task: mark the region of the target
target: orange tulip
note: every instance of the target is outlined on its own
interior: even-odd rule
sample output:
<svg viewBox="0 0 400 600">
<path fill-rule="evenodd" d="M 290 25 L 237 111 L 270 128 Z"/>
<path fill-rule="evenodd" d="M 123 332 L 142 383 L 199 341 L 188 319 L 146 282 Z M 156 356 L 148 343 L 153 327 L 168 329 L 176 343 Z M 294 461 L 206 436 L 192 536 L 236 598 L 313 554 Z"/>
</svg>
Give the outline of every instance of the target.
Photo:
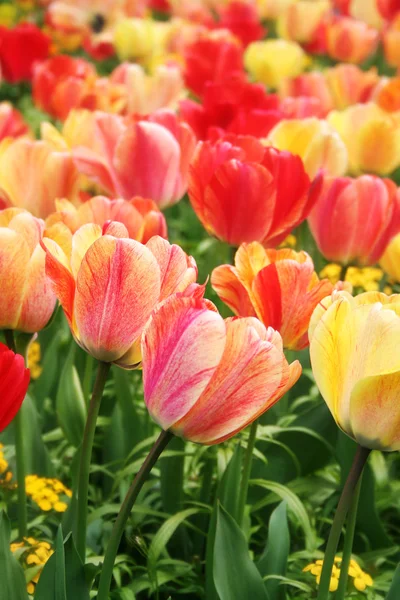
<svg viewBox="0 0 400 600">
<path fill-rule="evenodd" d="M 121 199 L 111 200 L 102 196 L 96 196 L 76 207 L 67 200 L 56 200 L 57 211 L 48 217 L 46 221 L 46 237 L 53 237 L 51 231 L 53 230 L 56 241 L 62 230 L 62 225 L 69 231 L 63 233 L 72 240 L 72 235 L 84 224 L 93 223 L 102 227 L 109 221 L 117 221 L 123 223 L 126 227 L 130 238 L 145 243 L 155 234 L 167 238 L 167 224 L 164 216 L 152 200 L 136 197 L 129 201 Z"/>
<path fill-rule="evenodd" d="M 348 17 L 336 16 L 326 25 L 326 43 L 328 55 L 336 60 L 359 64 L 364 61 L 376 51 L 379 40 L 379 32 L 365 23 Z"/>
<path fill-rule="evenodd" d="M 388 28 L 383 32 L 383 42 L 385 58 L 389 65 L 398 69 L 400 68 L 400 13 L 393 19 Z"/>
<path fill-rule="evenodd" d="M 46 273 L 53 283 L 54 289 L 68 320 L 72 333 L 78 344 L 97 359 L 106 362 L 114 362 L 125 368 L 134 368 L 140 361 L 135 343 L 155 306 L 171 294 L 185 289 L 196 280 L 197 272 L 195 262 L 184 253 L 182 249 L 158 237 L 154 237 L 145 245 L 131 239 L 125 226 L 121 222 L 108 221 L 103 228 L 95 224 L 82 225 L 73 235 L 70 254 L 54 240 L 45 238 L 42 243 L 46 251 Z"/>
<path fill-rule="evenodd" d="M 294 78 L 288 78 L 283 80 L 279 91 L 281 96 L 286 97 L 309 97 L 316 98 L 319 102 L 319 116 L 324 117 L 327 113 L 334 108 L 333 99 L 326 79 L 323 73 L 318 71 L 314 71 L 300 75 Z"/>
<path fill-rule="evenodd" d="M 189 198 L 198 217 L 209 233 L 233 245 L 255 240 L 272 245 L 277 245 L 287 236 L 290 231 L 305 219 L 314 201 L 314 191 L 318 186 L 310 187 L 310 180 L 305 171 L 301 159 L 287 152 L 281 152 L 273 148 L 265 148 L 255 137 L 229 135 L 213 144 L 208 141 L 199 143 L 191 167 L 189 186 Z"/>
<path fill-rule="evenodd" d="M 346 264 L 356 261 L 363 265 L 373 265 L 383 253 L 391 238 L 400 231 L 400 193 L 396 186 L 391 180 L 369 175 L 364 175 L 354 179 L 348 178 L 325 177 L 319 196 L 308 219 L 311 231 L 317 243 L 320 252 L 330 261 L 336 261 Z"/>
<path fill-rule="evenodd" d="M 16 208 L 9 208 L 0 212 L 0 329 L 11 329 L 29 333 L 37 332 L 46 326 L 52 315 L 56 301 L 51 285 L 45 274 L 45 254 L 40 245 L 44 227 L 43 221 L 32 216 L 29 212 Z"/>
<path fill-rule="evenodd" d="M 379 77 L 376 67 L 372 68 L 367 71 L 364 71 L 356 65 L 348 64 L 339 64 L 332 68 L 325 70 L 324 75 L 329 86 L 335 109 L 341 110 L 351 105 L 369 101 L 375 87 L 379 81 Z"/>
<path fill-rule="evenodd" d="M 213 270 L 211 281 L 212 286 L 219 296 L 232 310 L 238 316 L 256 316 L 268 327 L 272 327 L 281 333 L 284 347 L 294 350 L 300 350 L 308 346 L 308 337 L 307 332 L 311 315 L 315 307 L 321 299 L 332 292 L 334 286 L 327 280 L 319 280 L 310 256 L 303 251 L 298 253 L 291 249 L 265 250 L 260 243 L 242 244 L 235 255 L 235 266 L 222 265 Z"/>
<path fill-rule="evenodd" d="M 400 110 L 400 77 L 395 77 L 381 83 L 382 84 L 376 92 L 375 98 L 375 102 L 384 110 L 388 112 L 395 112 Z"/>
<path fill-rule="evenodd" d="M 68 151 L 56 151 L 51 144 L 44 141 L 34 141 L 20 138 L 15 140 L 5 139 L 0 143 L 0 199 L 8 206 L 15 206 L 29 210 L 34 216 L 44 218 L 55 210 L 55 198 L 64 197 L 74 199 L 78 190 L 78 173 L 74 165 L 72 157 Z"/>
<path fill-rule="evenodd" d="M 272 406 L 294 385 L 302 372 L 298 360 L 289 365 L 282 351 L 282 341 L 279 334 L 271 328 L 266 329 L 256 318 L 234 318 L 225 320 L 199 296 L 183 297 L 176 295 L 163 304 L 152 316 L 142 338 L 144 393 L 145 401 L 151 416 L 162 428 L 191 441 L 203 444 L 217 444 L 231 437 L 252 422 Z"/>
<path fill-rule="evenodd" d="M 318 28 L 330 9 L 330 4 L 329 0 L 308 1 L 309 0 L 299 0 L 289 5 L 284 13 L 279 18 L 277 22 L 277 29 L 279 37 L 296 41 L 300 43 L 307 43 L 312 42 Z"/>
</svg>

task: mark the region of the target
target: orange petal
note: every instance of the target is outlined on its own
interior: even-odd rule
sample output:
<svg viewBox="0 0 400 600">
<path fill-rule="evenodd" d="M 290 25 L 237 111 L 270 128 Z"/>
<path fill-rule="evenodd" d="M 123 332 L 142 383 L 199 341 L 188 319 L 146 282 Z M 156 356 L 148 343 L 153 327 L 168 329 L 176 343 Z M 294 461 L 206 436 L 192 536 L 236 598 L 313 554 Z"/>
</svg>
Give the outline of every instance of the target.
<svg viewBox="0 0 400 600">
<path fill-rule="evenodd" d="M 158 265 L 152 253 L 143 245 L 130 239 L 118 239 L 107 236 L 103 236 L 90 246 L 81 264 L 77 277 L 75 307 L 75 317 L 81 343 L 95 358 L 107 362 L 117 360 L 127 352 L 139 335 L 158 300 L 160 291 L 160 278 Z"/>
<path fill-rule="evenodd" d="M 197 269 L 196 264 L 192 258 L 191 260 L 180 247 L 174 244 L 172 245 L 166 240 L 158 236 L 154 236 L 148 241 L 146 245 L 155 257 L 160 267 L 161 285 L 160 301 L 164 299 L 173 293 L 182 291 L 192 283 L 196 282 L 197 274 Z"/>
<path fill-rule="evenodd" d="M 248 293 L 246 289 L 238 277 L 236 269 L 230 265 L 221 265 L 213 270 L 211 278 L 211 285 L 223 302 L 228 305 L 236 315 L 243 316 L 257 316 Z"/>
<path fill-rule="evenodd" d="M 24 290 L 25 281 L 27 276 L 30 257 L 30 251 L 28 245 L 23 236 L 7 228 L 0 227 L 0 276 L 1 280 L 0 309 L 0 329 L 15 329 L 18 323 Z"/>
</svg>

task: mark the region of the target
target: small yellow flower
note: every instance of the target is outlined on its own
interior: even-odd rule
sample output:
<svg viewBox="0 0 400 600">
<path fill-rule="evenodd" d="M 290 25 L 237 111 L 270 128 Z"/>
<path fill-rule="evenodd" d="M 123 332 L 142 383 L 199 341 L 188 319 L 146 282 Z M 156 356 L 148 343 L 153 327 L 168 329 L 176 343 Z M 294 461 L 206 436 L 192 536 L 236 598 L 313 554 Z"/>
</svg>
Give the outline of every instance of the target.
<svg viewBox="0 0 400 600">
<path fill-rule="evenodd" d="M 41 354 L 40 344 L 36 340 L 29 345 L 28 351 L 28 368 L 30 369 L 31 379 L 35 380 L 39 378 L 42 372 L 42 367 L 40 366 Z"/>
<path fill-rule="evenodd" d="M 369 587 L 373 585 L 373 581 L 370 575 L 362 570 L 358 563 L 353 558 L 350 561 L 348 572 L 349 577 L 353 579 L 352 583 L 357 591 L 365 591 Z M 340 576 L 340 569 L 342 558 L 337 556 L 334 561 L 335 564 L 333 565 L 332 570 L 329 588 L 329 592 L 335 592 L 338 588 Z M 320 582 L 323 564 L 323 560 L 319 559 L 303 568 L 303 572 L 309 572 L 316 577 L 316 582 L 318 586 Z"/>
<path fill-rule="evenodd" d="M 20 562 L 25 570 L 30 568 L 35 565 L 43 567 L 53 553 L 51 546 L 48 542 L 36 540 L 35 538 L 29 537 L 25 538 L 24 537 L 22 542 L 15 542 L 10 545 L 11 553 L 24 548 L 24 552 L 18 556 Z M 40 577 L 42 570 L 41 568 L 27 583 L 27 590 L 28 594 L 33 595 L 35 591 L 35 587 Z"/>
<path fill-rule="evenodd" d="M 359 289 L 362 291 L 378 291 L 380 286 L 379 284 L 383 277 L 383 273 L 382 269 L 375 267 L 365 267 L 361 268 L 355 267 L 350 267 L 346 270 L 345 281 L 351 283 L 354 289 Z M 341 272 L 341 266 L 338 264 L 332 263 L 325 266 L 320 273 L 320 278 L 327 278 L 334 284 L 339 281 Z M 389 293 L 391 293 L 391 289 L 389 288 Z"/>
<path fill-rule="evenodd" d="M 3 444 L 0 444 L 0 487 L 11 489 L 15 486 L 10 485 L 12 478 L 12 474 L 9 468 L 9 462 L 5 459 L 3 451 Z"/>
<path fill-rule="evenodd" d="M 57 512 L 65 512 L 69 505 L 61 499 L 60 496 L 64 496 L 70 498 L 72 495 L 72 491 L 65 486 L 62 482 L 54 478 L 49 478 L 39 477 L 36 475 L 28 475 L 25 480 L 26 486 L 26 492 L 39 507 L 42 510 L 46 512 L 53 510 Z"/>
<path fill-rule="evenodd" d="M 289 247 L 290 248 L 294 248 L 296 247 L 297 239 L 295 235 L 291 234 L 289 234 L 285 239 L 279 246 L 281 248 Z"/>
</svg>

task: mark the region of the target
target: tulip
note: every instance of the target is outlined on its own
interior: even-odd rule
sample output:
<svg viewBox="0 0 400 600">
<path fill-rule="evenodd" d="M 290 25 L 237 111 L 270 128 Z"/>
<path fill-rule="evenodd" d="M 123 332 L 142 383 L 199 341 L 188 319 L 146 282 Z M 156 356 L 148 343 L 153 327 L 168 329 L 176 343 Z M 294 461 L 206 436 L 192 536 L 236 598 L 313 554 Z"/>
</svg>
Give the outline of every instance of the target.
<svg viewBox="0 0 400 600">
<path fill-rule="evenodd" d="M 208 82 L 205 87 L 201 104 L 188 99 L 180 102 L 180 113 L 184 119 L 192 128 L 200 140 L 213 139 L 226 133 L 232 133 L 246 135 L 253 135 L 257 137 L 265 137 L 269 132 L 283 116 L 280 107 L 280 102 L 277 95 L 267 93 L 263 85 L 250 83 L 242 73 L 236 73 L 217 82 Z"/>
<path fill-rule="evenodd" d="M 177 246 L 171 244 L 159 237 L 152 237 L 146 246 L 129 238 L 128 231 L 122 223 L 108 221 L 103 227 L 93 224 L 83 225 L 73 234 L 70 255 L 56 240 L 44 238 L 43 245 L 46 251 L 46 272 L 54 287 L 55 292 L 65 313 L 73 335 L 78 344 L 91 355 L 103 362 L 113 362 L 125 368 L 134 368 L 140 360 L 135 343 L 155 306 L 171 294 L 185 289 L 196 280 L 197 273 L 196 264 Z"/>
<path fill-rule="evenodd" d="M 69 152 L 55 150 L 50 143 L 19 138 L 15 140 L 5 139 L 0 143 L 0 197 L 6 205 L 28 209 L 34 216 L 44 218 L 55 210 L 55 199 L 59 197 L 67 197 L 74 199 L 78 190 L 78 174 Z"/>
<path fill-rule="evenodd" d="M 14 138 L 23 136 L 29 133 L 29 127 L 24 121 L 20 112 L 12 107 L 12 105 L 8 102 L 0 102 L 0 141 L 7 137 L 12 137 Z"/>
<path fill-rule="evenodd" d="M 348 157 L 345 145 L 335 130 L 326 121 L 315 118 L 283 120 L 272 129 L 266 140 L 269 145 L 281 150 L 286 150 L 301 157 L 306 171 L 311 179 L 315 177 L 320 169 L 331 175 L 343 175 L 347 168 Z"/>
<path fill-rule="evenodd" d="M 242 43 L 244 47 L 248 46 L 250 43 L 265 37 L 265 30 L 260 23 L 257 13 L 256 7 L 246 1 L 240 0 L 233 0 L 224 6 L 219 6 L 219 15 L 218 28 L 227 29 L 231 31 Z"/>
<path fill-rule="evenodd" d="M 158 22 L 151 19 L 133 18 L 131 19 L 123 19 L 118 22 L 114 30 L 114 45 L 117 53 L 120 60 L 132 60 L 137 62 L 148 63 L 153 58 L 154 54 L 159 54 L 165 51 L 166 36 L 170 27 L 169 22 Z"/>
<path fill-rule="evenodd" d="M 385 19 L 392 20 L 400 11 L 400 5 L 399 0 L 376 0 L 377 7 L 380 13 Z"/>
<path fill-rule="evenodd" d="M 309 225 L 320 251 L 327 260 L 340 262 L 346 264 L 357 262 L 362 265 L 373 265 L 381 256 L 392 237 L 400 231 L 400 192 L 391 180 L 369 175 L 364 175 L 354 179 L 347 177 L 339 178 L 325 177 L 317 200 L 309 216 Z"/>
<path fill-rule="evenodd" d="M 34 217 L 26 211 L 14 207 L 0 211 L 0 329 L 10 329 L 30 333 L 36 332 L 44 328 L 51 318 L 55 305 L 56 299 L 45 273 L 45 254 L 40 245 L 44 227 L 44 222 Z"/>
<path fill-rule="evenodd" d="M 227 265 L 218 266 L 212 273 L 211 283 L 213 288 L 224 303 L 228 305 L 235 314 L 244 317 L 254 316 L 260 319 L 266 327 L 271 327 L 280 333 L 285 347 L 291 350 L 301 350 L 308 346 L 308 337 L 307 332 L 311 315 L 318 302 L 333 291 L 333 285 L 327 280 L 318 280 L 311 257 L 305 252 L 296 252 L 290 249 L 266 250 L 260 243 L 242 244 L 235 255 L 235 266 Z"/>
<path fill-rule="evenodd" d="M 243 72 L 243 50 L 239 40 L 224 30 L 216 30 L 216 31 L 204 34 L 190 44 L 186 45 L 184 50 L 185 70 L 185 81 L 188 88 L 199 96 L 203 95 L 205 89 L 206 83 L 210 81 L 217 82 L 222 78 L 233 74 Z"/>
<path fill-rule="evenodd" d="M 318 71 L 314 71 L 300 75 L 294 78 L 284 79 L 281 83 L 279 91 L 280 95 L 284 98 L 288 96 L 293 97 L 310 97 L 318 99 L 319 103 L 321 117 L 325 117 L 328 112 L 334 108 L 333 99 L 326 79 L 323 73 Z"/>
<path fill-rule="evenodd" d="M 357 175 L 363 172 L 387 175 L 393 172 L 400 164 L 400 121 L 398 115 L 392 115 L 387 113 L 374 103 L 354 105 L 342 111 L 332 111 L 327 118 L 328 123 L 336 129 L 347 148 L 349 161 L 349 171 L 353 174 Z"/>
<path fill-rule="evenodd" d="M 400 14 L 398 14 L 393 20 L 388 27 L 383 33 L 383 42 L 385 59 L 390 66 L 399 69 L 400 67 Z"/>
<path fill-rule="evenodd" d="M 312 96 L 296 96 L 298 97 L 289 96 L 282 99 L 280 106 L 284 119 L 301 119 L 301 120 L 312 117 L 322 118 L 325 112 L 325 111 L 320 99 Z"/>
<path fill-rule="evenodd" d="M 277 30 L 279 37 L 301 43 L 307 43 L 312 42 L 318 27 L 330 9 L 330 4 L 329 0 L 320 0 L 314 1 L 304 0 L 300 0 L 289 5 L 284 13 L 282 13 L 277 21 Z"/>
<path fill-rule="evenodd" d="M 293 0 L 256 0 L 257 7 L 261 18 L 266 19 L 274 20 L 284 14 L 288 8 L 293 2 Z"/>
<path fill-rule="evenodd" d="M 289 365 L 282 351 L 282 341 L 278 333 L 271 328 L 266 329 L 256 318 L 233 318 L 225 320 L 199 296 L 183 297 L 176 295 L 163 304 L 152 316 L 144 332 L 142 339 L 144 398 L 151 417 L 165 430 L 194 442 L 204 444 L 217 444 L 231 437 L 256 419 L 274 404 L 294 385 L 301 373 L 300 364 L 296 361 Z"/>
<path fill-rule="evenodd" d="M 381 85 L 375 90 L 374 99 L 378 106 L 384 110 L 388 112 L 395 112 L 400 110 L 400 77 L 394 77 L 385 82 L 384 79 Z"/>
<path fill-rule="evenodd" d="M 8 349 L 4 344 L 0 343 L 0 431 L 3 431 L 15 417 L 19 410 L 25 397 L 29 384 L 30 377 L 29 370 L 25 368 L 24 360 L 22 356 Z"/>
<path fill-rule="evenodd" d="M 353 19 L 363 22 L 372 27 L 378 30 L 382 28 L 384 21 L 380 12 L 378 4 L 380 0 L 351 0 L 349 7 L 349 12 Z"/>
<path fill-rule="evenodd" d="M 324 73 L 329 87 L 335 108 L 341 110 L 353 104 L 367 102 L 370 98 L 375 87 L 379 81 L 379 77 L 376 67 L 372 68 L 367 71 L 364 71 L 356 65 L 346 64 L 340 64 L 332 68 L 328 69 Z"/>
<path fill-rule="evenodd" d="M 175 66 L 159 65 L 151 75 L 146 74 L 145 70 L 138 64 L 123 63 L 116 68 L 111 74 L 109 79 L 110 84 L 121 86 L 123 90 L 122 94 L 124 99 L 124 114 L 147 114 L 163 108 L 174 108 L 178 105 L 178 100 L 185 95 L 183 77 L 179 68 Z"/>
<path fill-rule="evenodd" d="M 64 120 L 72 109 L 80 107 L 94 109 L 98 107 L 94 86 L 97 75 L 93 65 L 83 59 L 75 58 L 65 55 L 59 55 L 34 66 L 33 74 L 33 98 L 36 105 L 57 119 Z"/>
<path fill-rule="evenodd" d="M 93 223 L 102 227 L 109 221 L 117 221 L 124 224 L 127 229 L 130 238 L 145 243 L 155 234 L 167 238 L 167 224 L 164 216 L 152 200 L 136 197 L 129 201 L 121 199 L 111 200 L 102 196 L 96 196 L 83 203 L 77 208 L 66 199 L 56 201 L 57 211 L 46 219 L 46 237 L 53 237 L 50 232 L 53 231 L 56 239 L 63 231 L 67 241 L 67 249 L 72 244 L 72 235 L 84 224 Z"/>
<path fill-rule="evenodd" d="M 367 292 L 354 297 L 345 292 L 336 292 L 333 296 L 325 298 L 316 308 L 311 320 L 309 330 L 311 363 L 315 381 L 337 424 L 345 433 L 366 448 L 384 451 L 400 450 L 400 358 L 398 350 L 400 341 L 400 295 L 387 296 L 378 292 Z"/>
<path fill-rule="evenodd" d="M 31 23 L 21 23 L 11 30 L 4 27 L 0 27 L 0 66 L 2 75 L 5 80 L 11 83 L 17 83 L 23 81 L 30 81 L 32 77 L 32 71 L 34 63 L 47 58 L 50 50 L 50 38 L 46 35 L 35 25 Z"/>
<path fill-rule="evenodd" d="M 390 280 L 394 280 L 395 282 L 400 283 L 400 234 L 397 234 L 389 243 L 379 261 L 379 263 L 382 268 L 387 274 L 389 276 Z"/>
<path fill-rule="evenodd" d="M 327 24 L 325 29 L 327 53 L 332 58 L 336 60 L 359 64 L 363 62 L 376 51 L 379 40 L 379 34 L 377 30 L 360 21 L 355 20 L 351 18 L 340 16 L 335 16 Z"/>
<path fill-rule="evenodd" d="M 246 50 L 244 58 L 245 65 L 250 74 L 255 80 L 276 89 L 285 77 L 294 77 L 301 74 L 309 64 L 309 59 L 303 50 L 297 43 L 280 39 L 270 39 L 251 43 Z"/>
<path fill-rule="evenodd" d="M 172 111 L 162 110 L 154 113 L 146 119 L 134 118 L 124 120 L 120 117 L 100 112 L 87 116 L 92 120 L 93 138 L 87 141 L 90 145 L 86 148 L 77 144 L 73 150 L 74 159 L 79 172 L 85 175 L 113 196 L 127 199 L 137 195 L 152 199 L 162 208 L 178 202 L 186 192 L 189 163 L 195 147 L 195 135 L 187 124 L 180 121 Z M 84 136 L 87 140 L 87 132 Z"/>
<path fill-rule="evenodd" d="M 281 152 L 273 148 L 264 148 L 258 140 L 249 136 L 235 136 L 231 135 L 213 144 L 209 142 L 200 142 L 191 165 L 189 188 L 189 199 L 199 219 L 210 234 L 233 245 L 238 245 L 244 242 L 259 241 L 264 244 L 277 245 L 287 236 L 290 231 L 305 219 L 311 209 L 318 184 L 310 188 L 310 180 L 305 171 L 301 160 L 288 152 Z"/>
</svg>

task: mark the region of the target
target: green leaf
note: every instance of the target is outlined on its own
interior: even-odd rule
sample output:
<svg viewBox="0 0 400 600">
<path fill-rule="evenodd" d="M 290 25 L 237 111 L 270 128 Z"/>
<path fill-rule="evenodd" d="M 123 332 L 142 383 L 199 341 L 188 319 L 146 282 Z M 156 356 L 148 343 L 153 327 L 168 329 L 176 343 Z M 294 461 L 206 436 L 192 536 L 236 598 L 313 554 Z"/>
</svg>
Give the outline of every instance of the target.
<svg viewBox="0 0 400 600">
<path fill-rule="evenodd" d="M 288 487 L 274 481 L 258 480 L 250 480 L 251 485 L 256 485 L 268 490 L 287 502 L 288 507 L 296 517 L 305 534 L 306 548 L 311 551 L 315 549 L 317 545 L 316 533 L 312 527 L 308 514 L 303 504 L 297 495 L 292 491 Z"/>
<path fill-rule="evenodd" d="M 215 538 L 218 506 L 217 499 L 220 503 L 229 513 L 234 518 L 236 518 L 238 507 L 238 498 L 240 486 L 243 457 L 243 450 L 241 445 L 237 444 L 234 452 L 224 472 L 218 487 L 215 504 L 211 515 L 207 537 L 206 556 L 206 594 L 207 600 L 218 600 L 218 596 L 215 588 L 213 572 L 214 565 Z"/>
<path fill-rule="evenodd" d="M 287 520 L 287 503 L 282 501 L 272 513 L 269 522 L 267 544 L 257 566 L 263 578 L 272 575 L 284 577 L 286 574 L 287 564 L 290 547 L 290 535 Z M 265 584 L 270 600 L 282 600 L 285 596 L 284 586 L 280 585 L 279 579 L 268 579 Z"/>
<path fill-rule="evenodd" d="M 61 372 L 58 387 L 56 398 L 56 410 L 59 424 L 63 430 L 67 439 L 73 446 L 78 447 L 82 442 L 87 414 L 87 410 L 80 380 L 74 363 L 76 344 L 74 340 L 72 340 L 68 354 Z"/>
<path fill-rule="evenodd" d="M 34 600 L 89 600 L 89 586 L 84 566 L 77 552 L 71 535 L 68 535 L 64 542 L 61 527 L 58 528 L 55 552 L 46 563 L 37 585 Z"/>
<path fill-rule="evenodd" d="M 6 514 L 2 511 L 0 514 L 0 593 L 2 598 L 9 600 L 28 600 L 28 595 L 26 589 L 25 577 L 22 568 L 10 550 L 10 523 Z"/>
<path fill-rule="evenodd" d="M 165 551 L 168 542 L 178 527 L 187 519 L 191 516 L 196 514 L 201 510 L 198 508 L 190 508 L 192 509 L 187 509 L 171 517 L 165 522 L 154 536 L 149 548 L 147 564 L 149 572 L 154 574 L 159 556 Z"/>
<path fill-rule="evenodd" d="M 394 575 L 391 586 L 385 600 L 398 600 L 400 597 L 400 565 L 398 565 L 394 574 Z"/>
<path fill-rule="evenodd" d="M 236 522 L 222 506 L 218 504 L 214 553 L 214 564 L 213 573 L 215 586 L 220 600 L 268 600 L 268 596 L 261 576 L 257 568 L 250 558 L 246 541 L 242 531 Z"/>
</svg>

